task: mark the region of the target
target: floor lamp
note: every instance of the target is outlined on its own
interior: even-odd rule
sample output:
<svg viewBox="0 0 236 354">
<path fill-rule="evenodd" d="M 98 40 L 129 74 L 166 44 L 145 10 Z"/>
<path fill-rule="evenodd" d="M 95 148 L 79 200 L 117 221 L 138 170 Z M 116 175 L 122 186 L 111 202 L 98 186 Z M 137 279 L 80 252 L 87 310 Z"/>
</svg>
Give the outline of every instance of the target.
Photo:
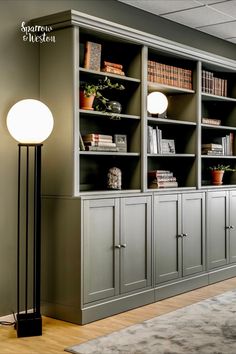
<svg viewBox="0 0 236 354">
<path fill-rule="evenodd" d="M 13 105 L 8 114 L 7 119 L 7 126 L 9 131 L 13 138 L 19 142 L 18 147 L 18 182 L 17 235 L 17 305 L 16 322 L 15 326 L 18 337 L 25 337 L 42 335 L 42 321 L 40 307 L 40 286 L 41 278 L 40 274 L 41 262 L 41 154 L 42 142 L 49 137 L 53 128 L 53 118 L 52 114 L 46 105 L 37 100 L 31 99 L 26 99 L 20 101 Z"/>
</svg>

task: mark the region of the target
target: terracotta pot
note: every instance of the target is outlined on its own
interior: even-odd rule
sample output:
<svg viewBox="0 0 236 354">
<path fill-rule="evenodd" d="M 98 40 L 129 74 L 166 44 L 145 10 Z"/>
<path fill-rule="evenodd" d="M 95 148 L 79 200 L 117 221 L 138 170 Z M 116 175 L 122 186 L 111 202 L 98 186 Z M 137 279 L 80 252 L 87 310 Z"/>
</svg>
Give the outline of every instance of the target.
<svg viewBox="0 0 236 354">
<path fill-rule="evenodd" d="M 80 92 L 80 108 L 82 109 L 89 110 L 93 110 L 93 104 L 95 96 L 96 95 L 92 95 L 88 97 L 85 96 L 81 90 Z"/>
<path fill-rule="evenodd" d="M 222 185 L 223 183 L 223 179 L 224 171 L 222 170 L 215 170 L 211 171 L 212 180 L 212 184 L 215 185 Z"/>
</svg>

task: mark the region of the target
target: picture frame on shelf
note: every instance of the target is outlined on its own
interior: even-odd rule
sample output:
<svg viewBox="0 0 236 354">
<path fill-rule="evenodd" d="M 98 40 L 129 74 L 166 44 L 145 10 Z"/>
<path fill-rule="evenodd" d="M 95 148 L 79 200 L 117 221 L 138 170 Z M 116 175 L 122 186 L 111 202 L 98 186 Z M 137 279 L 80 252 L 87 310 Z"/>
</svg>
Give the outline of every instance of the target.
<svg viewBox="0 0 236 354">
<path fill-rule="evenodd" d="M 115 134 L 114 137 L 114 142 L 116 143 L 116 147 L 118 147 L 120 153 L 121 152 L 127 152 L 127 135 L 125 135 Z"/>
<path fill-rule="evenodd" d="M 175 141 L 172 139 L 162 139 L 161 142 L 161 153 L 164 154 L 173 154 L 177 153 L 175 151 Z"/>
</svg>

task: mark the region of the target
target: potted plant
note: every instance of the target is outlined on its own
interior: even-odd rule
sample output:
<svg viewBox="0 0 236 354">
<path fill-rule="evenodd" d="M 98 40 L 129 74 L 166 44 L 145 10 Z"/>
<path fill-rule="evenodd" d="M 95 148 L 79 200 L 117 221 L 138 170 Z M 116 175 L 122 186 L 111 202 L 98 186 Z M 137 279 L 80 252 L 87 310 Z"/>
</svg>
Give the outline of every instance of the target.
<svg viewBox="0 0 236 354">
<path fill-rule="evenodd" d="M 122 84 L 116 83 L 111 82 L 110 78 L 106 77 L 103 79 L 98 80 L 97 84 L 86 82 L 81 82 L 80 89 L 80 106 L 82 109 L 86 109 L 93 110 L 93 105 L 95 97 L 99 102 L 95 108 L 97 110 L 101 110 L 106 111 L 107 107 L 107 103 L 109 102 L 109 99 L 105 97 L 102 93 L 103 90 L 112 89 L 120 90 L 124 90 L 125 88 Z"/>
<path fill-rule="evenodd" d="M 225 171 L 230 171 L 234 172 L 235 170 L 230 167 L 230 165 L 223 165 L 219 164 L 215 166 L 210 166 L 209 169 L 211 171 L 212 183 L 214 185 L 221 185 L 223 182 L 223 178 Z"/>
</svg>

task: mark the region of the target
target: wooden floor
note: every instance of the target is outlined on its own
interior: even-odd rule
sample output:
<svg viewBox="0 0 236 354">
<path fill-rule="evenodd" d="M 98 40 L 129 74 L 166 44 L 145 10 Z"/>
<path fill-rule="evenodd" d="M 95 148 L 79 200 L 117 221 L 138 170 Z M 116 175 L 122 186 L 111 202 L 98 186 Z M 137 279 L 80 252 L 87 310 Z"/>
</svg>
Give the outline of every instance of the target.
<svg viewBox="0 0 236 354">
<path fill-rule="evenodd" d="M 136 309 L 117 315 L 83 326 L 75 325 L 61 321 L 48 318 L 43 318 L 43 335 L 39 337 L 21 338 L 17 338 L 15 330 L 12 327 L 0 326 L 0 354 L 65 354 L 64 348 L 95 338 L 123 328 L 166 313 L 191 304 L 236 288 L 236 277 L 222 282 L 218 283 L 193 291 L 164 300 Z"/>
</svg>

